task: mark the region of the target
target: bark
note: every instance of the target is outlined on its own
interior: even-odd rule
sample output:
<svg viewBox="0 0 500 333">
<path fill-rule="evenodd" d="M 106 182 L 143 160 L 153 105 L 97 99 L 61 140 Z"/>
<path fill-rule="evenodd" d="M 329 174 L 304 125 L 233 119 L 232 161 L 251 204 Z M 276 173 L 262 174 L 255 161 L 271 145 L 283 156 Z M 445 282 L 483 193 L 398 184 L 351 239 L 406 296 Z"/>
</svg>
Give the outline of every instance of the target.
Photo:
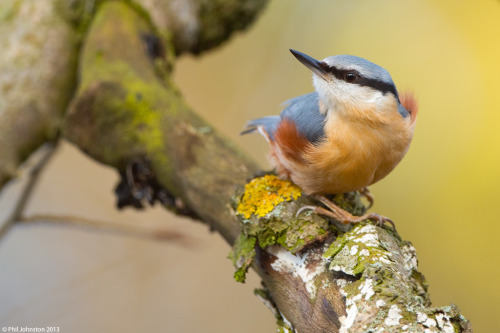
<svg viewBox="0 0 500 333">
<path fill-rule="evenodd" d="M 75 87 L 75 74 L 77 43 L 77 37 L 70 24 L 56 12 L 55 2 L 51 0 L 28 1 L 10 0 L 3 0 L 0 4 L 0 154 L 0 187 L 8 180 L 16 175 L 18 166 L 33 151 L 48 140 L 52 140 L 56 137 L 60 120 Z"/>
<path fill-rule="evenodd" d="M 276 185 L 274 198 L 280 199 L 266 211 L 248 213 L 242 204 L 244 196 L 243 185 L 259 171 L 256 164 L 198 115 L 186 104 L 170 76 L 176 55 L 185 52 L 198 53 L 221 43 L 234 31 L 249 25 L 266 1 L 210 1 L 206 0 L 180 1 L 141 0 L 137 1 L 15 1 L 7 2 L 7 14 L 0 17 L 18 31 L 27 29 L 41 40 L 30 62 L 15 64 L 14 68 L 25 72 L 18 81 L 11 72 L 9 81 L 1 81 L 2 94 L 9 103 L 0 107 L 0 123 L 12 126 L 10 131 L 0 130 L 0 185 L 15 173 L 17 166 L 34 147 L 55 136 L 60 122 L 63 136 L 96 160 L 116 168 L 123 177 L 122 192 L 130 192 L 127 200 L 160 200 L 166 207 L 195 217 L 207 223 L 230 244 L 235 244 L 232 256 L 240 280 L 251 265 L 263 278 L 264 288 L 256 292 L 274 312 L 282 331 L 315 332 L 380 332 L 419 331 L 471 332 L 471 327 L 455 306 L 432 309 L 423 276 L 418 272 L 416 254 L 410 243 L 403 241 L 390 229 L 364 224 L 348 229 L 309 213 L 296 217 L 297 208 L 313 202 L 284 181 Z M 43 25 L 19 28 L 19 22 L 30 8 L 40 14 L 53 29 L 42 29 Z M 345 208 L 358 213 L 363 209 L 356 194 L 335 197 Z M 15 58 L 16 43 L 5 41 L 10 58 L 1 58 L 0 70 L 5 70 L 7 61 Z M 77 64 L 77 87 L 73 94 L 75 72 L 73 64 Z M 20 38 L 3 29 L 0 34 Z M 34 102 L 22 94 L 28 90 Z M 71 101 L 65 114 L 66 103 L 71 95 Z M 39 106 L 45 96 L 47 105 Z"/>
<path fill-rule="evenodd" d="M 138 0 L 137 2 L 148 12 L 156 28 L 171 35 L 174 49 L 177 54 L 186 52 L 196 54 L 219 45 L 223 42 L 227 41 L 231 34 L 236 31 L 245 29 L 252 23 L 267 3 L 267 0 L 242 1 L 238 0 L 166 0 Z"/>
<path fill-rule="evenodd" d="M 322 218 L 310 212 L 297 215 L 298 209 L 313 204 L 310 198 L 299 193 L 286 182 L 264 176 L 253 180 L 237 193 L 233 201 L 233 207 L 242 224 L 242 233 L 234 246 L 230 256 L 237 270 L 235 274 L 236 281 L 243 281 L 246 270 L 251 266 L 258 272 L 263 281 L 264 288 L 257 293 L 274 312 L 282 331 L 317 332 L 472 332 L 471 326 L 454 305 L 432 309 L 425 279 L 418 270 L 416 251 L 410 242 L 401 240 L 395 229 L 373 225 L 366 221 L 351 228 Z M 340 206 L 356 215 L 364 215 L 365 209 L 358 193 L 353 192 L 331 198 Z M 273 203 L 262 209 L 262 202 Z"/>
<path fill-rule="evenodd" d="M 58 136 L 62 116 L 74 92 L 77 58 L 80 46 L 90 23 L 105 0 L 1 0 L 0 5 L 0 75 L 0 157 L 0 187 L 17 174 L 17 168 L 31 153 L 48 140 L 55 140 Z M 135 1 L 123 0 L 137 12 L 150 26 L 158 36 L 171 39 L 166 50 L 154 49 L 157 45 L 153 39 L 148 46 L 152 52 L 167 52 L 171 54 L 192 53 L 197 54 L 219 45 L 225 41 L 236 31 L 245 29 L 252 23 L 268 1 L 266 0 L 139 0 Z"/>
<path fill-rule="evenodd" d="M 152 25 L 131 7 L 121 2 L 111 2 L 101 6 L 87 34 L 79 62 L 79 76 L 80 82 L 76 95 L 69 108 L 64 127 L 64 136 L 97 160 L 122 170 L 126 168 L 128 162 L 137 158 L 147 160 L 159 183 L 172 195 L 179 198 L 203 220 L 207 222 L 231 244 L 238 235 L 239 227 L 229 212 L 228 200 L 234 192 L 235 184 L 240 184 L 257 172 L 257 166 L 232 144 L 191 110 L 170 80 L 169 73 L 171 65 L 162 56 L 173 48 L 168 40 L 157 34 Z"/>
</svg>

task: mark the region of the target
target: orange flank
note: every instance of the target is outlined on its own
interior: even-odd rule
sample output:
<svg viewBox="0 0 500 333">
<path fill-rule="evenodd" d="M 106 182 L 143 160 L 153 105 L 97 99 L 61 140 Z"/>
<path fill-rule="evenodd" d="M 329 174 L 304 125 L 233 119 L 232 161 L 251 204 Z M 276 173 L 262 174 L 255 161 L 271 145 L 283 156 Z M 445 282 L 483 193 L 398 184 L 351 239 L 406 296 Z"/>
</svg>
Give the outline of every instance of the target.
<svg viewBox="0 0 500 333">
<path fill-rule="evenodd" d="M 297 163 L 302 164 L 307 163 L 303 156 L 311 144 L 304 135 L 299 132 L 293 120 L 286 118 L 284 118 L 279 124 L 276 130 L 275 135 L 275 142 L 279 147 L 284 157 Z"/>
</svg>

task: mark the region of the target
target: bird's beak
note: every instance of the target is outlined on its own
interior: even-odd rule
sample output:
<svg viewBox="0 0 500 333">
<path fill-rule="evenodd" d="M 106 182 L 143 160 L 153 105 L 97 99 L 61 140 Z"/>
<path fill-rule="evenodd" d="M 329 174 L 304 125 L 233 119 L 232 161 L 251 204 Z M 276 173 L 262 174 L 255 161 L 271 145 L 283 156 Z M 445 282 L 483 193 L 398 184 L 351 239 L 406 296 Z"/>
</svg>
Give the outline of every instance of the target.
<svg viewBox="0 0 500 333">
<path fill-rule="evenodd" d="M 328 78 L 326 70 L 326 64 L 298 51 L 291 49 L 290 48 L 290 52 L 304 65 L 320 77 L 326 80 Z"/>
</svg>

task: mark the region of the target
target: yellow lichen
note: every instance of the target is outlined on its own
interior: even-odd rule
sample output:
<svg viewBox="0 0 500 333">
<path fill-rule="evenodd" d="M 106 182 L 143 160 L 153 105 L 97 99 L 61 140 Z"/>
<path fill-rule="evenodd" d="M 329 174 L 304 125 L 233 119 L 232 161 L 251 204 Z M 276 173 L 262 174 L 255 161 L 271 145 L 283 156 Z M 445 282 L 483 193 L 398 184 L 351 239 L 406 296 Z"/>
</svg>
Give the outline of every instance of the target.
<svg viewBox="0 0 500 333">
<path fill-rule="evenodd" d="M 263 217 L 274 209 L 275 206 L 282 202 L 294 200 L 301 196 L 301 189 L 289 181 L 282 180 L 273 175 L 265 175 L 265 176 L 253 179 L 249 183 L 245 185 L 245 192 L 237 208 L 237 213 L 248 219 L 253 214 L 259 217 Z"/>
</svg>

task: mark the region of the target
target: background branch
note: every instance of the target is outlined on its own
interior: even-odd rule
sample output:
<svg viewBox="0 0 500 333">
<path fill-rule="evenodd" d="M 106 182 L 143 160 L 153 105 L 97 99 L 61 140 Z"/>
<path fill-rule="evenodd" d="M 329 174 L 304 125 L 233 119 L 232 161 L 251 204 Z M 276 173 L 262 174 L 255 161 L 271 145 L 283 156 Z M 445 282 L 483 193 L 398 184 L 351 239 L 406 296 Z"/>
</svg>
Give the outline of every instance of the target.
<svg viewBox="0 0 500 333">
<path fill-rule="evenodd" d="M 74 28 L 58 13 L 56 1 L 51 0 L 29 1 L 5 0 L 0 3 L 0 74 L 0 188 L 10 179 L 16 176 L 19 165 L 34 151 L 44 143 L 56 138 L 62 116 L 73 93 L 76 83 L 75 76 L 78 35 Z"/>
<path fill-rule="evenodd" d="M 37 184 L 40 176 L 42 172 L 54 154 L 57 148 L 57 144 L 53 143 L 46 143 L 46 144 L 42 152 L 43 155 L 37 163 L 29 172 L 28 179 L 13 210 L 0 226 L 0 240 L 2 239 L 15 222 L 16 222 L 20 219 L 33 192 L 33 191 Z"/>
<path fill-rule="evenodd" d="M 120 235 L 127 235 L 163 241 L 175 242 L 181 245 L 192 246 L 193 244 L 189 237 L 182 233 L 168 228 L 157 226 L 145 226 L 134 224 L 128 224 L 116 222 L 102 221 L 77 216 L 63 215 L 60 216 L 48 214 L 37 214 L 29 216 L 21 216 L 15 221 L 22 223 L 38 223 L 42 222 L 74 226 L 85 227 L 96 230 L 119 234 Z"/>
</svg>

